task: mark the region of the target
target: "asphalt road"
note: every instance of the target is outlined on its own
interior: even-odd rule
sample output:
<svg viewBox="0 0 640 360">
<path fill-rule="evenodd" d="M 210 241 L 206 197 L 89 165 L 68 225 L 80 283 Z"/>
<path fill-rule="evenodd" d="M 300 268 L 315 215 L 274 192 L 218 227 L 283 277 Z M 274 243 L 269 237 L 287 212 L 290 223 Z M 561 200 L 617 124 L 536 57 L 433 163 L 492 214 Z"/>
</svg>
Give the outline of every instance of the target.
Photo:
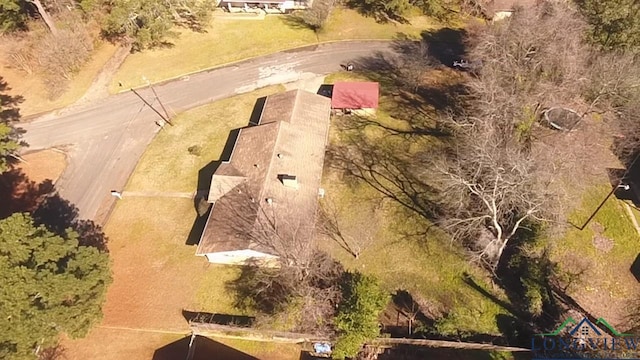
<svg viewBox="0 0 640 360">
<path fill-rule="evenodd" d="M 29 144 L 28 151 L 53 147 L 61 147 L 67 150 L 69 165 L 55 185 L 60 194 L 79 208 L 81 218 L 103 222 L 115 199 L 110 194 L 110 190 L 122 190 L 145 149 L 159 129 L 155 122 L 160 118 L 136 96 L 131 92 L 125 92 L 83 106 L 68 109 L 59 115 L 47 115 L 20 126 L 27 131 L 24 140 Z M 174 111 L 179 112 L 217 100 L 265 86 L 285 83 L 335 72 L 341 69 L 340 65 L 378 51 L 390 51 L 389 42 L 342 42 L 316 46 L 274 54 L 246 61 L 230 66 L 196 74 L 162 84 L 154 87 L 163 103 Z M 145 98 L 151 101 L 155 97 L 149 88 L 137 91 Z"/>
</svg>

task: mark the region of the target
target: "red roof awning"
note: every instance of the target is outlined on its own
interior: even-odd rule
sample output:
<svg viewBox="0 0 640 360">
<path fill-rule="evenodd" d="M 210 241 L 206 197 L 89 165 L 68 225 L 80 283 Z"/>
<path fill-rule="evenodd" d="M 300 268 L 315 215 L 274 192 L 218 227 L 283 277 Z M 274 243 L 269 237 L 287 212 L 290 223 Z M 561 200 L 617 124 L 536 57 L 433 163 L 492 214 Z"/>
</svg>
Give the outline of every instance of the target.
<svg viewBox="0 0 640 360">
<path fill-rule="evenodd" d="M 338 82 L 334 84 L 332 94 L 332 108 L 337 109 L 352 109 L 377 108 L 379 104 L 379 84 L 376 82 Z"/>
</svg>

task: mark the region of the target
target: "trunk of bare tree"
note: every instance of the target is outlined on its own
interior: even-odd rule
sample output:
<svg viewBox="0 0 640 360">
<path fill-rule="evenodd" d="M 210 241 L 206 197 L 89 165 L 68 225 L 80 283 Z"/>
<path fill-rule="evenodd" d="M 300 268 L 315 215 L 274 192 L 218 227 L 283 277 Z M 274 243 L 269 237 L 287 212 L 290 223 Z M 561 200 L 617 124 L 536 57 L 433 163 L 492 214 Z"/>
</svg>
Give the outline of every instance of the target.
<svg viewBox="0 0 640 360">
<path fill-rule="evenodd" d="M 53 20 L 46 10 L 42 4 L 40 0 L 27 0 L 30 2 L 35 5 L 38 11 L 38 12 L 49 29 L 54 36 L 58 35 L 57 34 L 57 29 Z"/>
</svg>

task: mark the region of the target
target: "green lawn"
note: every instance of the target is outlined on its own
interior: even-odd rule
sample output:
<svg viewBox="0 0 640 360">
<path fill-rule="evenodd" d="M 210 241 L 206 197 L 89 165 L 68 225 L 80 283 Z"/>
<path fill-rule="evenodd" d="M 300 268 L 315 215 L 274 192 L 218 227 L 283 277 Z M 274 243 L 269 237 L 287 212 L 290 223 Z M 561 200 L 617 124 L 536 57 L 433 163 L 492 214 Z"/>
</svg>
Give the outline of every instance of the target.
<svg viewBox="0 0 640 360">
<path fill-rule="evenodd" d="M 167 126 L 156 137 L 146 150 L 130 179 L 126 191 L 141 191 L 194 192 L 197 187 L 199 170 L 210 162 L 219 159 L 227 139 L 231 130 L 247 125 L 256 100 L 260 97 L 275 93 L 283 90 L 282 86 L 274 86 L 219 101 L 190 110 L 178 115 L 172 122 L 177 126 Z M 188 148 L 195 145 L 200 146 L 202 150 L 200 155 L 196 156 L 189 153 Z"/>
<path fill-rule="evenodd" d="M 508 312 L 463 281 L 463 274 L 468 273 L 482 289 L 493 294 L 501 300 L 505 300 L 504 293 L 487 288 L 486 275 L 464 257 L 462 249 L 452 244 L 443 236 L 430 232 L 422 234 L 429 226 L 428 222 L 390 199 L 383 200 L 383 195 L 363 181 L 344 181 L 340 174 L 326 165 L 323 186 L 327 195 L 322 201 L 328 206 L 338 209 L 341 230 L 346 236 L 363 244 L 361 254 L 357 260 L 334 241 L 326 238 L 322 240 L 321 246 L 335 256 L 348 268 L 374 274 L 381 279 L 389 291 L 407 290 L 432 313 L 426 315 L 440 321 L 438 331 L 447 334 L 467 333 L 500 334 L 495 317 Z M 340 130 L 338 124 L 356 121 L 351 117 L 334 118 L 330 138 L 333 145 L 342 144 L 353 136 L 365 138 L 392 153 L 413 152 L 422 147 L 428 146 L 432 140 L 418 137 L 409 139 L 398 136 L 392 136 L 380 126 L 371 125 L 362 130 Z M 409 123 L 397 117 L 397 105 L 392 96 L 392 89 L 384 86 L 381 90 L 380 104 L 375 118 L 371 122 L 398 129 L 409 129 Z M 325 83 L 348 80 L 367 80 L 366 76 L 343 72 L 327 76 Z"/>
<path fill-rule="evenodd" d="M 122 82 L 124 88 L 140 86 L 145 84 L 143 76 L 152 82 L 156 82 L 173 78 L 192 72 L 243 59 L 264 55 L 283 50 L 325 41 L 356 39 L 392 39 L 401 33 L 417 38 L 421 31 L 441 25 L 426 17 L 415 17 L 411 19 L 412 23 L 399 25 L 377 23 L 371 18 L 364 17 L 353 10 L 337 8 L 332 14 L 324 30 L 316 35 L 312 30 L 289 24 L 285 15 L 267 15 L 264 20 L 240 20 L 220 17 L 214 18 L 206 32 L 200 33 L 179 30 L 180 36 L 174 43 L 172 47 L 161 49 L 143 51 L 129 56 L 114 77 L 110 89 L 113 93 L 119 91 L 118 82 Z"/>
<path fill-rule="evenodd" d="M 227 346 L 259 359 L 297 360 L 300 359 L 301 346 L 297 344 L 278 343 L 257 341 L 251 341 L 236 339 L 211 337 L 212 339 Z"/>
<path fill-rule="evenodd" d="M 578 302 L 598 316 L 620 320 L 626 316 L 625 305 L 636 297 L 640 287 L 629 269 L 639 252 L 639 236 L 622 202 L 611 196 L 589 225 L 582 231 L 572 227 L 562 238 L 552 242 L 555 259 L 566 272 L 579 275 L 569 288 L 569 292 Z M 582 225 L 605 197 L 610 190 L 609 186 L 602 186 L 591 189 L 584 197 L 582 206 L 570 216 L 570 222 L 575 225 Z"/>
</svg>

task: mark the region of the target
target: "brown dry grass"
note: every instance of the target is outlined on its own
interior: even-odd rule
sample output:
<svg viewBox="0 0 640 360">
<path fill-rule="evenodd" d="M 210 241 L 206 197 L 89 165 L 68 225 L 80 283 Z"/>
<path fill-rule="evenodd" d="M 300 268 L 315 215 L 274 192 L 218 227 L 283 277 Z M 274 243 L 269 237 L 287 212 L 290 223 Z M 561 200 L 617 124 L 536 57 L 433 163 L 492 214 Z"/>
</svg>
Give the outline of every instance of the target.
<svg viewBox="0 0 640 360">
<path fill-rule="evenodd" d="M 22 96 L 25 100 L 20 104 L 21 114 L 27 116 L 62 108 L 73 103 L 81 97 L 91 85 L 98 74 L 117 49 L 117 47 L 108 43 L 99 43 L 90 60 L 75 76 L 69 84 L 68 91 L 58 98 L 53 100 L 49 99 L 47 92 L 38 74 L 27 74 L 17 69 L 11 68 L 5 59 L 0 55 L 0 69 L 3 71 L 1 77 L 7 82 L 10 88 L 8 94 L 14 96 Z M 4 52 L 6 44 L 0 44 L 0 54 Z"/>
<path fill-rule="evenodd" d="M 170 330 L 187 330 L 187 324 L 181 313 L 182 309 L 195 307 L 195 296 L 201 281 L 208 276 L 216 277 L 215 268 L 208 270 L 208 264 L 204 259 L 194 256 L 195 248 L 185 245 L 195 214 L 192 200 L 180 198 L 135 198 L 129 197 L 119 202 L 105 229 L 108 236 L 114 280 L 108 291 L 104 312 L 103 325 Z"/>
<path fill-rule="evenodd" d="M 26 161 L 20 163 L 19 166 L 29 179 L 37 184 L 49 179 L 54 182 L 58 179 L 66 167 L 67 163 L 65 154 L 60 151 L 53 149 L 47 149 L 26 154 L 21 157 Z"/>
<path fill-rule="evenodd" d="M 65 347 L 64 360 L 85 360 L 89 359 L 100 360 L 152 360 L 155 350 L 164 346 L 185 336 L 185 335 L 121 330 L 101 328 L 94 328 L 85 339 L 73 340 L 64 339 L 61 344 Z M 180 358 L 186 358 L 186 355 Z"/>
<path fill-rule="evenodd" d="M 79 340 L 64 339 L 61 344 L 65 347 L 64 360 L 83 360 L 87 359 L 104 360 L 170 360 L 186 358 L 190 333 L 169 333 L 103 328 L 95 328 L 85 339 Z M 196 355 L 193 359 L 230 360 L 298 360 L 300 356 L 300 346 L 295 344 L 282 344 L 221 338 L 209 338 L 208 340 L 196 342 Z"/>
</svg>

